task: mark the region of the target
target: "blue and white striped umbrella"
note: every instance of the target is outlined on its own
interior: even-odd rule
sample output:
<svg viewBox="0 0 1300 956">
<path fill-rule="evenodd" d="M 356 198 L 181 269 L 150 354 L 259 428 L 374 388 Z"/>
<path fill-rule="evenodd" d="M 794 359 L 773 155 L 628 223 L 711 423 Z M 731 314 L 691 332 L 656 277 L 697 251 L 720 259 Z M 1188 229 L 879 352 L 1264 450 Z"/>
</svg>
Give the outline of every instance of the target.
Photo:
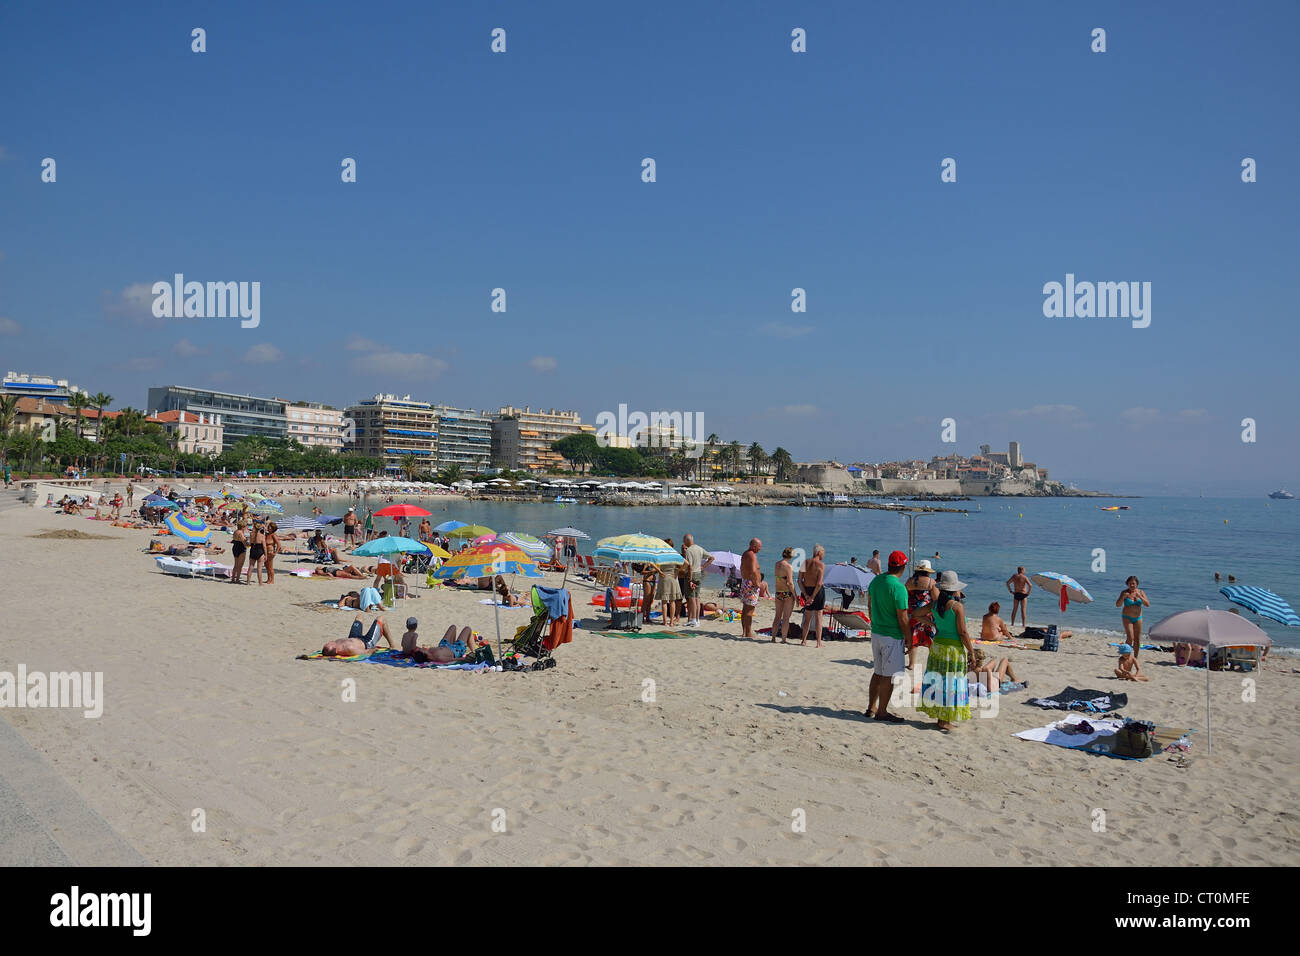
<svg viewBox="0 0 1300 956">
<path fill-rule="evenodd" d="M 533 559 L 545 559 L 551 557 L 553 551 L 553 547 L 532 535 L 520 532 L 507 532 L 496 535 L 496 541 L 516 547 Z"/>
<path fill-rule="evenodd" d="M 571 537 L 577 539 L 589 539 L 589 535 L 578 529 L 570 527 L 565 527 L 552 530 L 546 533 L 546 537 Z"/>
<path fill-rule="evenodd" d="M 324 526 L 321 523 L 312 517 L 297 515 L 293 515 L 278 523 L 278 527 L 294 530 L 318 530 Z"/>
<path fill-rule="evenodd" d="M 597 557 L 626 562 L 662 565 L 684 563 L 685 559 L 663 540 L 643 533 L 632 533 L 600 539 L 594 552 Z"/>
<path fill-rule="evenodd" d="M 1272 591 L 1260 587 L 1244 585 L 1229 585 L 1220 589 L 1220 593 L 1236 604 L 1243 606 L 1259 615 L 1279 622 L 1287 626 L 1300 626 L 1300 617 L 1286 601 Z"/>
</svg>

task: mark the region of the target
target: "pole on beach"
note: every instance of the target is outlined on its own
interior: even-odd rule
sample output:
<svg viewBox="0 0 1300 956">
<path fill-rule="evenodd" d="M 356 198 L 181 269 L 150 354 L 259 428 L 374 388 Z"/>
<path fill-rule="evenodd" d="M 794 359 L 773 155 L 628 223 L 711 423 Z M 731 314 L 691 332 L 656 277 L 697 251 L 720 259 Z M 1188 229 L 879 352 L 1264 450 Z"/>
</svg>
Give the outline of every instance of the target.
<svg viewBox="0 0 1300 956">
<path fill-rule="evenodd" d="M 1206 707 L 1207 729 L 1207 757 L 1212 751 L 1211 709 L 1210 698 L 1210 659 L 1212 655 L 1213 643 L 1207 646 L 1207 655 L 1205 660 L 1206 678 Z"/>
</svg>

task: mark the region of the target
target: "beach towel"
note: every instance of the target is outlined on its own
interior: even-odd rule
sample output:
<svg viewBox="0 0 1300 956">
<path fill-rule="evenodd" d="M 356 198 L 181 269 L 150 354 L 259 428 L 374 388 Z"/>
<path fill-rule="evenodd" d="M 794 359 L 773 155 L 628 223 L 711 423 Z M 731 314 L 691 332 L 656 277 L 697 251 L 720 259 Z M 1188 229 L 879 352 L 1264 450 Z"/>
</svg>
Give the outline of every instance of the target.
<svg viewBox="0 0 1300 956">
<path fill-rule="evenodd" d="M 367 662 L 402 668 L 421 668 L 426 669 L 483 671 L 490 669 L 490 664 L 446 664 L 422 663 L 403 656 L 397 649 L 379 649 L 366 654 L 347 657 L 326 656 L 319 653 L 298 655 L 297 660 L 322 660 L 346 663 L 355 662 Z"/>
<path fill-rule="evenodd" d="M 1157 645 L 1149 644 L 1140 644 L 1140 650 L 1161 651 L 1162 647 Z M 1109 646 L 1117 648 L 1124 646 L 1119 642 L 1109 642 Z"/>
<path fill-rule="evenodd" d="M 506 605 L 490 599 L 483 599 L 478 602 L 479 604 L 489 606 L 496 606 L 496 607 L 508 610 L 518 610 L 523 609 L 523 605 Z"/>
<path fill-rule="evenodd" d="M 1016 649 L 1028 649 L 1029 646 L 1020 642 L 1005 639 L 993 641 L 989 641 L 978 639 L 972 643 L 980 645 L 1010 647 Z"/>
<path fill-rule="evenodd" d="M 547 609 L 549 618 L 553 620 L 567 616 L 570 609 L 570 596 L 567 589 L 535 586 L 536 591 L 540 600 Z"/>
<path fill-rule="evenodd" d="M 609 637 L 625 639 L 684 639 L 696 636 L 690 633 L 678 631 L 644 632 L 624 632 L 604 630 L 600 632 Z"/>
<path fill-rule="evenodd" d="M 1128 705 L 1127 693 L 1113 693 L 1090 689 L 1082 690 L 1067 686 L 1065 690 L 1051 697 L 1038 697 L 1029 699 L 1025 703 L 1043 708 L 1052 709 L 1083 711 L 1089 713 L 1102 713 L 1120 710 Z"/>
<path fill-rule="evenodd" d="M 1124 726 L 1124 721 L 1105 718 L 1092 718 L 1077 714 L 1069 714 L 1063 720 L 1014 734 L 1018 738 L 1079 750 L 1091 754 L 1126 760 L 1141 761 L 1150 758 L 1131 756 L 1113 752 L 1117 732 Z M 1190 749 L 1190 736 L 1194 731 L 1188 728 L 1158 726 L 1151 732 L 1152 756 L 1174 749 L 1185 751 Z M 1059 725 L 1076 726 L 1085 721 L 1093 727 L 1093 733 L 1066 733 Z"/>
</svg>

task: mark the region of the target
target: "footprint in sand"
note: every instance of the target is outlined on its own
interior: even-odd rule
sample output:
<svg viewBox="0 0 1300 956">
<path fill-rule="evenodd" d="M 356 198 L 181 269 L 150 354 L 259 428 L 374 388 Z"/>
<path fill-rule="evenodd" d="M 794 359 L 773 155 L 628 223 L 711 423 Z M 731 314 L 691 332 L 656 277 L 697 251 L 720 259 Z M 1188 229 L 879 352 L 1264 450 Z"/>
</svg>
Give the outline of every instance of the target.
<svg viewBox="0 0 1300 956">
<path fill-rule="evenodd" d="M 397 840 L 393 847 L 393 855 L 398 858 L 404 858 L 409 857 L 423 850 L 427 842 L 423 838 L 412 836 L 403 836 Z"/>
</svg>

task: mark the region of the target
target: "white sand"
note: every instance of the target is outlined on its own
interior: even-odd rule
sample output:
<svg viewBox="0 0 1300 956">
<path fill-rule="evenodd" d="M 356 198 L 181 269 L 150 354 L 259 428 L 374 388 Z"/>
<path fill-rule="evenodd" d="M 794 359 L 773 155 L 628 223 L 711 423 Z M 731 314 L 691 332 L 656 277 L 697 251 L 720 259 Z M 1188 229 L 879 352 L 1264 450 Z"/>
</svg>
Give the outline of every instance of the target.
<svg viewBox="0 0 1300 956">
<path fill-rule="evenodd" d="M 342 582 L 278 576 L 275 587 L 243 587 L 163 576 L 141 550 L 149 535 L 35 508 L 0 513 L 0 572 L 9 584 L 0 670 L 102 670 L 107 704 L 98 721 L 67 710 L 0 710 L 82 798 L 148 860 L 165 864 L 484 863 L 1296 864 L 1300 859 L 1295 718 L 1300 690 L 1294 659 L 1278 658 L 1257 675 L 1257 702 L 1242 702 L 1242 674 L 1212 673 L 1216 748 L 1206 756 L 1204 672 L 1174 668 L 1168 654 L 1144 653 L 1151 683 L 1121 685 L 1110 677 L 1114 653 L 1101 638 L 1072 637 L 1058 654 L 1007 650 L 1034 693 L 1053 694 L 1068 684 L 1123 690 L 1130 695 L 1129 715 L 1197 729 L 1190 767 L 1161 755 L 1142 763 L 1108 759 L 1014 739 L 1011 733 L 1048 722 L 1050 713 L 1024 705 L 1025 692 L 1002 698 L 999 716 L 968 721 L 947 737 L 910 709 L 906 726 L 863 722 L 869 646 L 832 641 L 822 649 L 740 641 L 738 623 L 708 625 L 690 640 L 616 640 L 587 629 L 558 651 L 559 667 L 539 674 L 472 674 L 293 659 L 346 632 L 352 614 L 302 606 L 340 595 Z M 435 643 L 448 623 L 466 623 L 491 636 L 493 612 L 473 595 L 425 591 L 390 614 L 397 636 L 408 613 L 420 617 L 423 640 Z M 35 540 L 29 535 L 51 528 L 109 535 L 111 540 Z M 597 622 L 588 585 L 572 588 L 583 618 Z M 526 621 L 527 611 L 505 611 L 500 619 L 509 632 Z M 342 682 L 355 679 L 357 702 L 342 702 Z M 190 828 L 195 808 L 206 812 L 206 833 Z M 656 703 L 642 702 L 645 680 L 655 681 Z M 791 829 L 799 810 L 806 814 L 806 833 Z M 505 833 L 492 830 L 496 810 L 504 811 Z M 1094 832 L 1097 808 L 1105 810 L 1105 832 Z"/>
</svg>

